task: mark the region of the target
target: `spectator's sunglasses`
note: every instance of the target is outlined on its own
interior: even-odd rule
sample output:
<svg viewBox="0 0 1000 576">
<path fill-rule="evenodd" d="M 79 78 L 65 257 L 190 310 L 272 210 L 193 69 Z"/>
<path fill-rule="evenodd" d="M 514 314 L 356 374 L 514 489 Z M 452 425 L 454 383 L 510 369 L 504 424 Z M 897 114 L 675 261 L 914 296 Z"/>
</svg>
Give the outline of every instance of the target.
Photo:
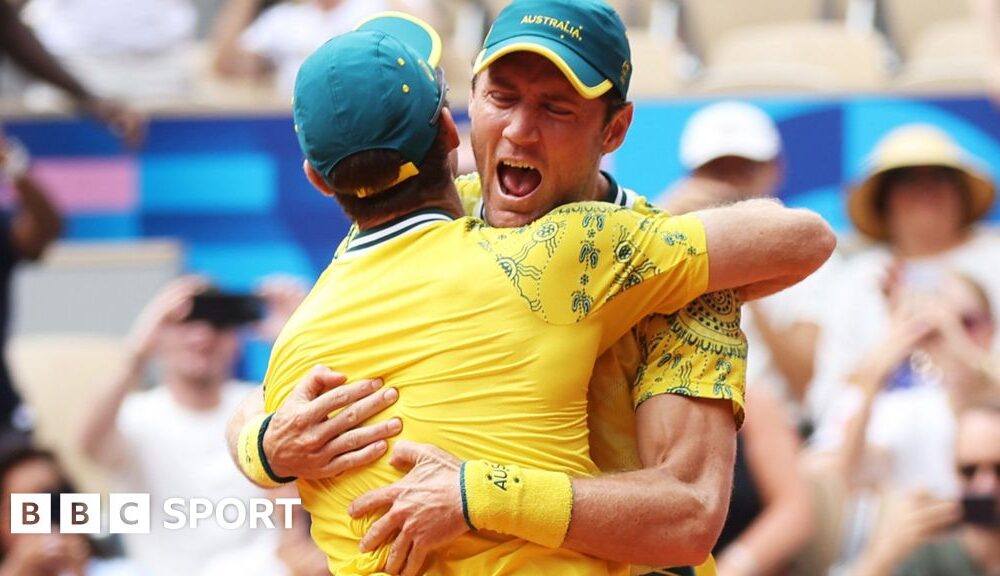
<svg viewBox="0 0 1000 576">
<path fill-rule="evenodd" d="M 977 463 L 959 464 L 958 470 L 963 479 L 967 481 L 971 481 L 978 471 L 983 469 L 987 470 L 991 470 L 994 475 L 1000 478 L 1000 462 L 981 462 Z"/>
<path fill-rule="evenodd" d="M 439 67 L 435 69 L 435 75 L 439 93 L 439 99 L 434 113 L 430 119 L 429 124 L 434 125 L 438 122 L 442 110 L 445 104 L 448 89 L 448 85 L 445 79 L 442 69 Z"/>
<path fill-rule="evenodd" d="M 969 313 L 965 313 L 960 316 L 960 322 L 967 333 L 974 333 L 989 327 L 992 323 L 992 319 L 990 315 L 984 312 L 971 312 Z"/>
</svg>

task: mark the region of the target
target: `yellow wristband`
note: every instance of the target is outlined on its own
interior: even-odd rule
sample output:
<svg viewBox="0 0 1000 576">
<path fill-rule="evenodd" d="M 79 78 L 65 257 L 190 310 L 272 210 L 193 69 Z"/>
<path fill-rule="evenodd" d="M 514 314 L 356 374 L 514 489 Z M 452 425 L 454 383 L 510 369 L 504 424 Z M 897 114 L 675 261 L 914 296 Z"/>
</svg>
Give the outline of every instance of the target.
<svg viewBox="0 0 1000 576">
<path fill-rule="evenodd" d="M 257 485 L 268 488 L 275 488 L 295 480 L 295 478 L 283 478 L 276 476 L 270 468 L 263 450 L 263 438 L 271 419 L 272 414 L 261 414 L 246 422 L 240 432 L 237 449 L 238 462 L 242 472 Z"/>
<path fill-rule="evenodd" d="M 565 539 L 572 513 L 573 492 L 570 477 L 564 473 L 525 469 L 515 465 L 500 465 L 481 460 L 463 462 L 460 477 L 464 512 L 467 523 L 475 530 L 486 530 L 510 535 L 551 548 L 558 548 Z"/>
</svg>

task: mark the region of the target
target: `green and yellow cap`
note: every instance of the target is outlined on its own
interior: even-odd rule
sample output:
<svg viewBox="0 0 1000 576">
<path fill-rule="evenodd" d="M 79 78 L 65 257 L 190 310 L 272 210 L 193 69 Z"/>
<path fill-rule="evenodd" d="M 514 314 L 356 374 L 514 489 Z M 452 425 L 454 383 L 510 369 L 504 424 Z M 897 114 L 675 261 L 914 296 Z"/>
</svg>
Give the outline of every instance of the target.
<svg viewBox="0 0 1000 576">
<path fill-rule="evenodd" d="M 392 186 L 418 174 L 417 166 L 424 160 L 438 134 L 438 122 L 446 91 L 443 76 L 438 68 L 441 51 L 441 38 L 430 25 L 408 14 L 397 12 L 386 12 L 366 20 L 353 31 L 334 37 L 310 55 L 299 69 L 294 88 L 293 113 L 298 140 L 303 153 L 316 171 L 327 179 L 342 160 L 359 152 L 378 149 L 397 150 L 405 160 Z M 360 189 L 354 192 L 360 197 L 370 196 L 383 190 Z"/>
<path fill-rule="evenodd" d="M 525 51 L 542 55 L 556 65 L 584 98 L 591 99 L 601 96 L 614 86 L 624 99 L 627 95 L 632 69 L 630 49 L 624 24 L 612 7 L 602 0 L 515 0 L 501 11 L 494 23 L 474 64 L 474 73 L 479 73 L 498 59 L 510 53 Z"/>
</svg>

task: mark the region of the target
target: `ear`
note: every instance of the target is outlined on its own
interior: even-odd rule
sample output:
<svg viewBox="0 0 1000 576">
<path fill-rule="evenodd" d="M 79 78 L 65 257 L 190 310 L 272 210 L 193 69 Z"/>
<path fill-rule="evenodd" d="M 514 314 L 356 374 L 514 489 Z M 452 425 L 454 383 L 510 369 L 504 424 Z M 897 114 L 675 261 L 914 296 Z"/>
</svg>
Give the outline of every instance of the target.
<svg viewBox="0 0 1000 576">
<path fill-rule="evenodd" d="M 460 140 L 458 128 L 449 109 L 446 107 L 441 110 L 440 120 L 440 130 L 439 137 L 443 139 L 446 146 L 446 150 L 449 152 L 458 148 L 460 144 Z"/>
<path fill-rule="evenodd" d="M 314 168 L 308 160 L 304 160 L 303 169 L 308 180 L 311 184 L 325 196 L 334 196 L 334 192 L 327 181 L 322 176 L 316 172 Z"/>
<path fill-rule="evenodd" d="M 615 114 L 607 125 L 604 130 L 604 139 L 602 145 L 602 151 L 605 155 L 618 149 L 623 143 L 629 128 L 632 122 L 634 111 L 634 107 L 631 102 L 627 102 L 624 107 Z"/>
</svg>

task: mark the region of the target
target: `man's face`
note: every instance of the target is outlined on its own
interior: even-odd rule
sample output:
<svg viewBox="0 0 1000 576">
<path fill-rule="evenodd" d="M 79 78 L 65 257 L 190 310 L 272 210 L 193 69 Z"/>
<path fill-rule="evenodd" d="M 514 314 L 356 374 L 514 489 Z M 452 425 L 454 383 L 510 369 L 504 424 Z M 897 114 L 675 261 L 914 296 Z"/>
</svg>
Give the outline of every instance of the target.
<svg viewBox="0 0 1000 576">
<path fill-rule="evenodd" d="M 968 496 L 991 497 L 998 508 L 997 512 L 1000 517 L 1000 414 L 994 411 L 970 410 L 960 420 L 956 450 L 956 459 L 963 493 Z"/>
<path fill-rule="evenodd" d="M 230 376 L 239 345 L 238 337 L 233 329 L 219 329 L 204 321 L 187 321 L 164 327 L 160 348 L 160 353 L 167 371 L 177 375 L 186 381 L 203 386 L 214 386 L 223 384 Z"/>
<path fill-rule="evenodd" d="M 893 238 L 919 236 L 938 236 L 958 237 L 964 218 L 964 208 L 956 171 L 946 168 L 928 166 L 902 169 L 893 175 L 887 189 L 886 219 Z"/>
<path fill-rule="evenodd" d="M 629 123 L 618 116 L 624 114 L 631 118 L 631 108 L 621 111 L 612 122 L 605 124 L 606 103 L 601 99 L 588 100 L 580 96 L 556 66 L 542 56 L 520 51 L 501 58 L 478 75 L 470 103 L 471 139 L 478 170 L 482 180 L 482 192 L 488 220 L 492 226 L 510 227 L 528 224 L 558 206 L 574 201 L 595 200 L 601 157 L 619 146 Z"/>
<path fill-rule="evenodd" d="M 725 183 L 733 187 L 739 194 L 739 198 L 762 198 L 775 196 L 782 177 L 780 163 L 776 160 L 765 162 L 759 162 L 736 156 L 725 156 L 709 161 L 695 170 L 695 175 L 701 177 Z"/>
</svg>

